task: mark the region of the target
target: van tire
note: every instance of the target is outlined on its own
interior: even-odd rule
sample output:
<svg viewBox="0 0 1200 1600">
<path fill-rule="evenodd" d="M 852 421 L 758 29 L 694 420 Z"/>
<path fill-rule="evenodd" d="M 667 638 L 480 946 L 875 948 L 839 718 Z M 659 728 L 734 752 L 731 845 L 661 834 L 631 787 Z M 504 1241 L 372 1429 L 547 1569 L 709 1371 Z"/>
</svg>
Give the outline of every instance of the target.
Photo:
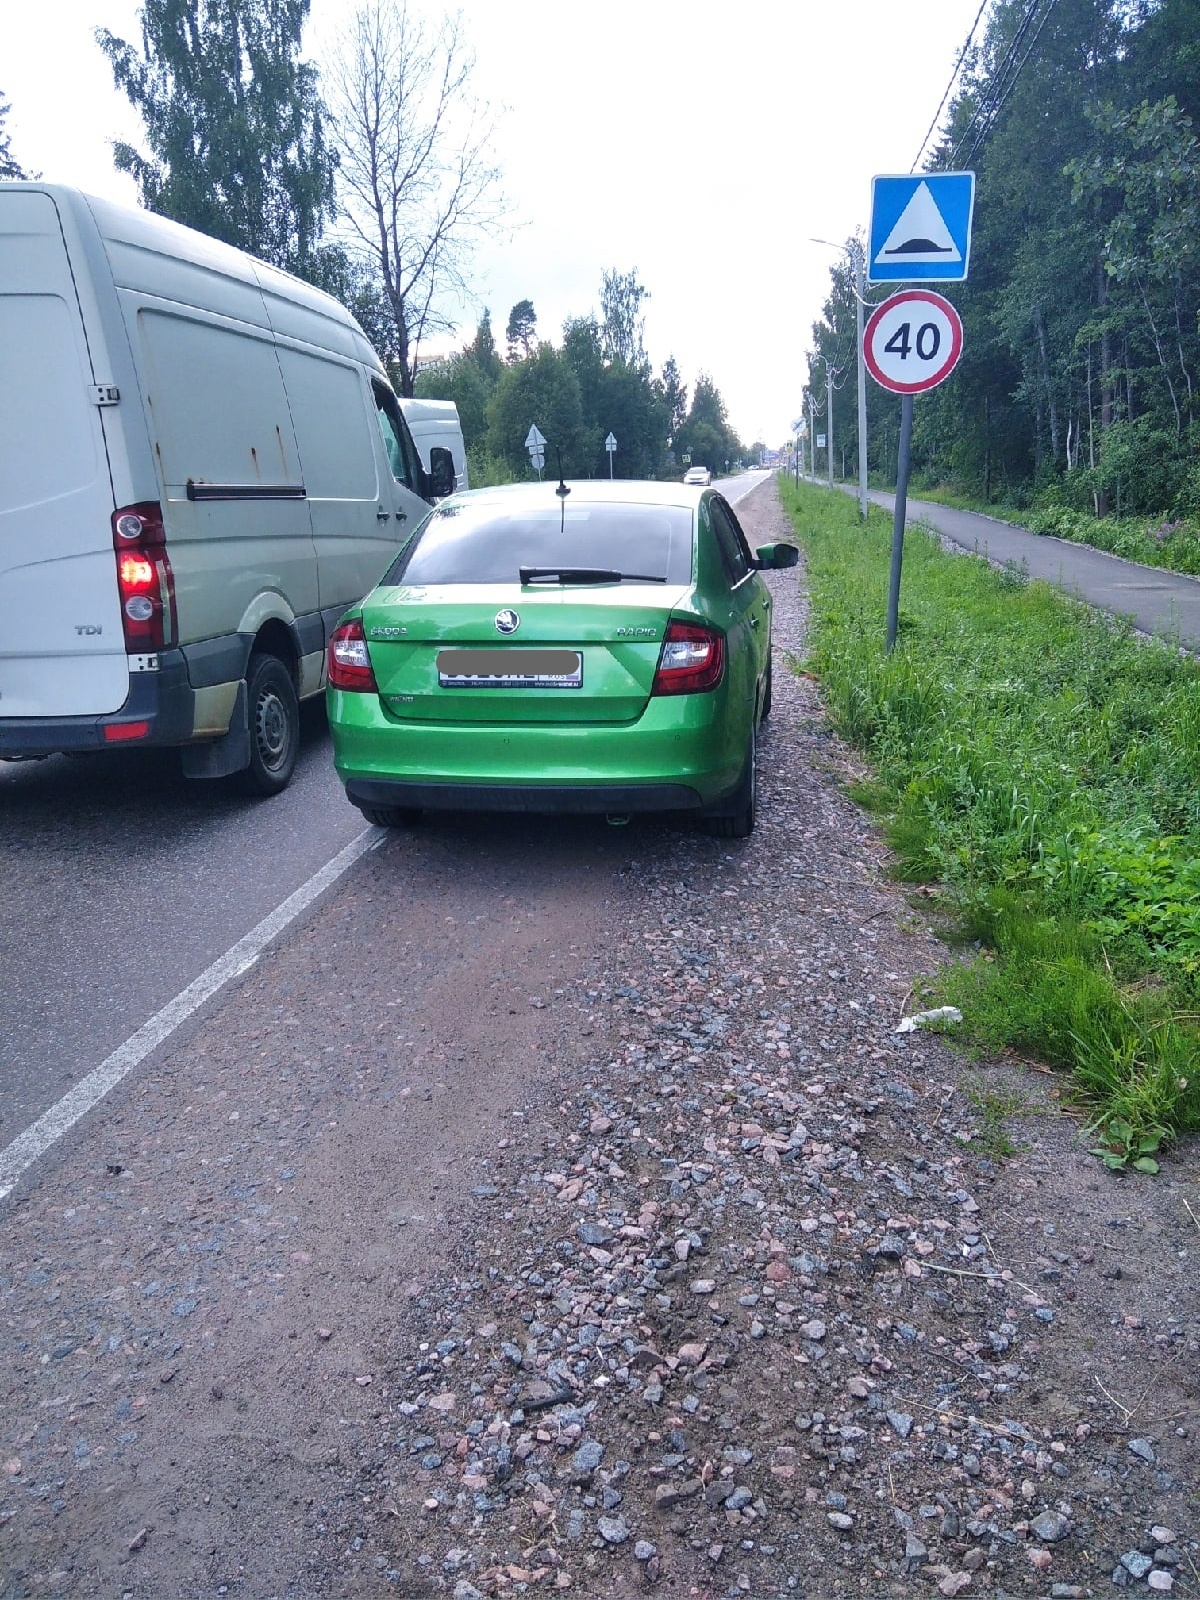
<svg viewBox="0 0 1200 1600">
<path fill-rule="evenodd" d="M 297 759 L 300 735 L 299 703 L 292 675 L 284 663 L 269 653 L 257 653 L 251 656 L 247 672 L 247 699 L 250 739 L 250 763 L 239 776 L 239 786 L 245 793 L 265 797 L 280 793 L 291 780 Z"/>
</svg>

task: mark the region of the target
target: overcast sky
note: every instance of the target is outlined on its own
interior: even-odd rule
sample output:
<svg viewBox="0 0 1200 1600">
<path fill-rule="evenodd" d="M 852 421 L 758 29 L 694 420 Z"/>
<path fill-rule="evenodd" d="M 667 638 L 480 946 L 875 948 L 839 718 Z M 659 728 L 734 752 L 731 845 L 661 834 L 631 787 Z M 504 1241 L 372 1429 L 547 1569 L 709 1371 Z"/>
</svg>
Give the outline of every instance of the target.
<svg viewBox="0 0 1200 1600">
<path fill-rule="evenodd" d="M 839 242 L 868 223 L 872 174 L 908 172 L 978 8 L 978 0 L 748 0 L 727 7 L 665 0 L 612 0 L 585 6 L 563 0 L 466 0 L 461 9 L 477 56 L 477 90 L 504 108 L 495 150 L 519 227 L 509 241 L 487 245 L 476 260 L 478 307 L 489 306 L 499 341 L 513 303 L 532 299 L 541 336 L 558 340 L 564 318 L 598 308 L 602 271 L 635 269 L 649 291 L 645 344 L 656 369 L 673 353 L 689 385 L 701 369 L 712 374 L 742 439 L 781 443 L 799 411 L 805 351 L 826 293 L 832 250 L 809 242 L 812 235 Z M 138 140 L 140 127 L 92 38 L 97 25 L 137 40 L 138 0 L 53 0 L 9 7 L 0 74 L 14 156 L 46 178 L 133 202 L 133 186 L 111 168 L 111 139 Z M 313 0 L 305 51 L 319 64 L 354 0 Z M 463 342 L 474 332 L 474 308 L 460 333 Z"/>
</svg>

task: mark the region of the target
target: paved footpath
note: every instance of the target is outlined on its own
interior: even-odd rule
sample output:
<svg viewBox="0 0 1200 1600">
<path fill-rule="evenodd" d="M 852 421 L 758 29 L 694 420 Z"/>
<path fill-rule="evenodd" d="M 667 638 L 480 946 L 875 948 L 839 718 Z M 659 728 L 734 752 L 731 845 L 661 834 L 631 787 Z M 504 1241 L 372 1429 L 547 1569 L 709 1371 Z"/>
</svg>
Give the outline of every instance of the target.
<svg viewBox="0 0 1200 1600">
<path fill-rule="evenodd" d="M 982 555 L 995 564 L 1024 564 L 1031 577 L 1042 579 L 1091 604 L 1130 617 L 1140 631 L 1173 639 L 1192 651 L 1200 650 L 1200 579 L 1137 564 L 1120 557 L 1051 536 L 1035 534 L 995 518 L 909 498 L 905 524 L 926 523 L 958 546 Z M 870 490 L 871 501 L 893 512 L 894 495 Z M 838 485 L 856 496 L 856 485 Z"/>
</svg>

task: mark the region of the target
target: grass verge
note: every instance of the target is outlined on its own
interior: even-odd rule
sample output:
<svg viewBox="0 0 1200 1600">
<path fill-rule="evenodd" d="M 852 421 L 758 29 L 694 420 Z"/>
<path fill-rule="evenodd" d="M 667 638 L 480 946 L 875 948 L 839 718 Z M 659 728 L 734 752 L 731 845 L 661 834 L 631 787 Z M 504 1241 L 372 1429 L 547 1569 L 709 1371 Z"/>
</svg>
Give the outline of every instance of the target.
<svg viewBox="0 0 1200 1600">
<path fill-rule="evenodd" d="M 1176 1132 L 1200 1130 L 1200 667 L 1163 643 L 1140 641 L 1127 626 L 972 556 L 947 555 L 933 536 L 911 528 L 906 535 L 898 646 L 890 658 L 884 653 L 891 515 L 874 509 L 866 526 L 849 497 L 781 478 L 781 493 L 806 551 L 812 600 L 807 667 L 819 677 L 837 731 L 870 754 L 876 778 L 853 793 L 883 820 L 901 879 L 940 883 L 956 935 L 976 958 L 944 968 L 933 997 L 963 1010 L 962 1040 L 986 1050 L 1010 1047 L 1070 1073 L 1077 1096 L 1091 1107 L 1096 1144 L 1111 1165 L 1153 1168 L 1152 1151 Z"/>
</svg>

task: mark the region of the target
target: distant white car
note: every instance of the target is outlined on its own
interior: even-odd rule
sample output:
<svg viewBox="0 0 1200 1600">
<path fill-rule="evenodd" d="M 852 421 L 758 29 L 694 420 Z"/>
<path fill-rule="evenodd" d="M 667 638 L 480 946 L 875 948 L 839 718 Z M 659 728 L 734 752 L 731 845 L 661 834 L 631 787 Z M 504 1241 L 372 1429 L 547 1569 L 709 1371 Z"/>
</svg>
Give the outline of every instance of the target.
<svg viewBox="0 0 1200 1600">
<path fill-rule="evenodd" d="M 687 485 L 694 485 L 707 486 L 711 484 L 712 476 L 710 469 L 704 466 L 692 466 L 685 473 L 682 482 Z"/>
</svg>

